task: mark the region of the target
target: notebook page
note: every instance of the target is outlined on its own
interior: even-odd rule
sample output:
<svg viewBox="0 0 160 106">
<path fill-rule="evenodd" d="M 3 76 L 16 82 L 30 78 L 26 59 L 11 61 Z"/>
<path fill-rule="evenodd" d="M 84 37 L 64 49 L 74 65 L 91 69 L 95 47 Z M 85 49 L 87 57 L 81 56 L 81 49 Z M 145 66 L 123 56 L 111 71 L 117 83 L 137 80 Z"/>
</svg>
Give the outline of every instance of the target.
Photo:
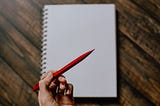
<svg viewBox="0 0 160 106">
<path fill-rule="evenodd" d="M 66 77 L 68 82 L 72 83 L 74 87 L 74 97 L 116 97 L 117 95 L 116 62 L 116 45 L 115 8 L 114 4 L 97 4 L 92 5 L 46 5 L 45 8 L 47 8 L 48 15 L 46 32 L 47 36 L 46 57 L 46 67 L 45 71 L 52 69 L 57 70 L 61 68 L 68 63 L 83 53 L 90 50 L 95 49 L 95 51 L 84 60 L 72 68 L 64 74 Z"/>
</svg>

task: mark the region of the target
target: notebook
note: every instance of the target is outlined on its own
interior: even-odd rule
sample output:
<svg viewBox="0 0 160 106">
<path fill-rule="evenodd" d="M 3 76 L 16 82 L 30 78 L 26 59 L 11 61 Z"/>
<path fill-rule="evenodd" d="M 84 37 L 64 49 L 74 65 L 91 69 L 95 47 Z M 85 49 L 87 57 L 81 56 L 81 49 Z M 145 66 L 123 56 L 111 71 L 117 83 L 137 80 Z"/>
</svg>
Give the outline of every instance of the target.
<svg viewBox="0 0 160 106">
<path fill-rule="evenodd" d="M 64 74 L 68 82 L 73 84 L 74 88 L 74 97 L 81 98 L 96 98 L 117 97 L 117 85 L 116 50 L 116 36 L 115 5 L 113 4 L 73 4 L 69 5 L 45 5 L 43 11 L 43 23 L 42 56 L 42 73 L 52 69 L 57 70 L 61 68 L 74 59 L 85 52 L 90 50 L 95 49 L 87 58 L 66 72 Z"/>
</svg>

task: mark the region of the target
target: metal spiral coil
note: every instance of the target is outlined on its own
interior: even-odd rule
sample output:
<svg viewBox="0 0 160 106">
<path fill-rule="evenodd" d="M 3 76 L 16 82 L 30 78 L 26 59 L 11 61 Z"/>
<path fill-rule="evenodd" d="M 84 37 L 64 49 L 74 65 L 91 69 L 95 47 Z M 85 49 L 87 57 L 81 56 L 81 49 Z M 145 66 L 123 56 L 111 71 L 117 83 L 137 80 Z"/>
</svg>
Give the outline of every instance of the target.
<svg viewBox="0 0 160 106">
<path fill-rule="evenodd" d="M 41 48 L 41 74 L 45 73 L 46 65 L 46 56 L 47 52 L 46 54 L 47 47 L 46 49 L 47 42 L 47 38 L 46 40 L 47 34 L 47 26 L 48 20 L 47 22 L 48 16 L 48 9 L 44 7 L 43 9 L 42 16 L 42 33 Z"/>
</svg>

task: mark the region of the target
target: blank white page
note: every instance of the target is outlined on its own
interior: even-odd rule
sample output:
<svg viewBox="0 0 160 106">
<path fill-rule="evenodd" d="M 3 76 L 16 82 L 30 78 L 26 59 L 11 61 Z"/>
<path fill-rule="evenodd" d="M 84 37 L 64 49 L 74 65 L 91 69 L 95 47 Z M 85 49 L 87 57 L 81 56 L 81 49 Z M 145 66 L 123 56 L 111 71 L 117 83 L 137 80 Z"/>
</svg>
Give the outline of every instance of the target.
<svg viewBox="0 0 160 106">
<path fill-rule="evenodd" d="M 46 5 L 43 9 L 47 9 L 45 17 L 49 17 L 44 21 L 48 21 L 47 22 L 45 30 L 48 32 L 45 32 L 47 41 L 46 52 L 46 67 L 43 71 L 51 70 L 52 69 L 57 70 L 61 68 L 68 63 L 83 53 L 93 49 L 95 49 L 95 51 L 91 53 L 88 57 L 78 64 L 69 70 L 64 74 L 68 82 L 73 84 L 74 88 L 74 97 L 117 97 L 117 89 L 116 68 L 116 36 L 115 9 L 115 5 L 111 4 L 88 4 L 90 5 L 82 4 L 82 5 L 79 4 L 75 5 Z"/>
</svg>

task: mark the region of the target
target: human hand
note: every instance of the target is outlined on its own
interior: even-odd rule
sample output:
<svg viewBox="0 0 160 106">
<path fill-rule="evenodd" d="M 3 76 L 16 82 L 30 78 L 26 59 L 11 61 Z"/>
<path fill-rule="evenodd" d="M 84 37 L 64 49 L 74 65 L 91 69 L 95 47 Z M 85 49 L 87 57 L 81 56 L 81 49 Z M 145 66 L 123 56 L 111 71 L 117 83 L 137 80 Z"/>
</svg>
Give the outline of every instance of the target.
<svg viewBox="0 0 160 106">
<path fill-rule="evenodd" d="M 53 75 L 54 71 L 50 71 L 46 73 L 42 76 L 40 81 L 39 82 L 39 89 L 38 98 L 40 106 L 74 106 L 73 92 L 73 88 L 72 84 L 68 84 L 64 76 L 61 76 L 56 79 L 53 78 Z"/>
</svg>

